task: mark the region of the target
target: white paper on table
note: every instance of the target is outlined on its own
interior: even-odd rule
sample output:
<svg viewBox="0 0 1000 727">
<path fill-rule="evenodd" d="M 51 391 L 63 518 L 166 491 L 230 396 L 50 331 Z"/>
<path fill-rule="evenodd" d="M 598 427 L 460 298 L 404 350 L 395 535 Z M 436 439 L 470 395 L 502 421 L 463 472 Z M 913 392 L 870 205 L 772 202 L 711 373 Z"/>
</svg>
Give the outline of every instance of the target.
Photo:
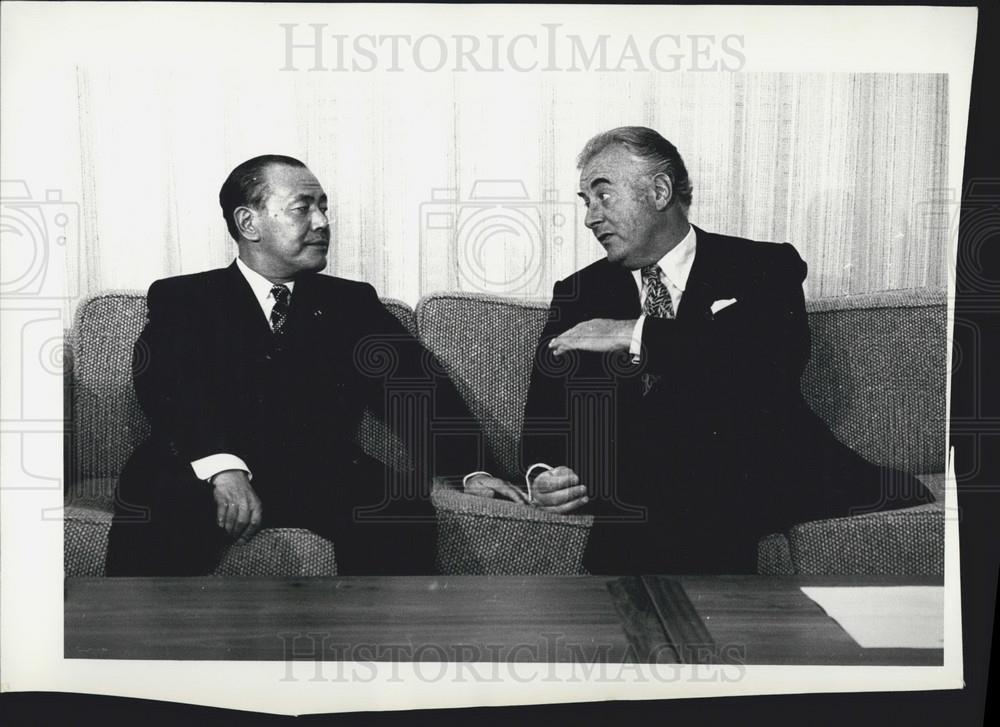
<svg viewBox="0 0 1000 727">
<path fill-rule="evenodd" d="M 944 634 L 944 588 L 939 586 L 908 586 L 886 587 L 848 586 L 844 587 L 801 587 L 802 592 L 817 604 L 832 618 L 863 648 L 943 648 Z"/>
</svg>

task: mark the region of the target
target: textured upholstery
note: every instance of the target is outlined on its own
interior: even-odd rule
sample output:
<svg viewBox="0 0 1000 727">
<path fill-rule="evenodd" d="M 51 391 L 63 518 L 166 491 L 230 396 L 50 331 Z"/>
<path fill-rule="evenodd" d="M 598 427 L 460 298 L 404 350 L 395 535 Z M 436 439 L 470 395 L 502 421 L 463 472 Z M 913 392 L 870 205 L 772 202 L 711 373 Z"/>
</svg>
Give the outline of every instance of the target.
<svg viewBox="0 0 1000 727">
<path fill-rule="evenodd" d="M 111 485 L 111 490 L 105 493 L 109 503 L 117 477 L 131 452 L 148 435 L 148 424 L 135 396 L 131 378 L 132 349 L 146 321 L 145 295 L 137 292 L 105 293 L 91 298 L 80 304 L 70 337 L 73 367 L 71 387 L 75 470 L 71 481 L 78 485 L 99 480 Z M 390 463 L 400 461 L 402 446 L 394 435 L 368 412 L 359 431 L 359 440 L 370 454 Z M 417 334 L 413 311 L 403 302 L 383 298 L 383 303 L 412 334 Z M 87 497 L 93 500 L 94 492 L 88 489 Z"/>
<path fill-rule="evenodd" d="M 763 537 L 758 544 L 757 572 L 761 575 L 767 575 L 778 576 L 795 574 L 795 567 L 792 561 L 788 539 L 784 534 L 776 533 Z"/>
<path fill-rule="evenodd" d="M 840 439 L 872 462 L 912 472 L 936 472 L 945 470 L 945 392 L 947 365 L 946 304 L 944 291 L 901 291 L 812 301 L 807 304 L 812 340 L 812 356 L 802 379 L 802 390 L 812 409 L 822 417 Z"/>
<path fill-rule="evenodd" d="M 915 475 L 932 493 L 937 501 L 933 505 L 804 523 L 794 527 L 787 538 L 784 534 L 773 534 L 761 539 L 758 545 L 758 572 L 763 575 L 819 574 L 854 575 L 881 574 L 910 575 L 943 575 L 945 473 Z"/>
<path fill-rule="evenodd" d="M 228 576 L 333 576 L 337 574 L 334 544 L 309 530 L 294 528 L 273 528 L 260 531 L 247 544 L 229 546 L 215 570 L 213 575 Z"/>
<path fill-rule="evenodd" d="M 64 572 L 66 576 L 105 576 L 105 561 L 108 537 L 112 516 L 110 510 L 84 507 L 66 506 L 64 510 Z"/>
<path fill-rule="evenodd" d="M 517 453 L 532 362 L 538 338 L 547 318 L 548 304 L 514 302 L 509 299 L 477 294 L 433 294 L 422 299 L 416 309 L 418 329 L 425 346 L 438 357 L 483 428 L 489 444 L 506 477 L 513 477 L 518 472 Z"/>
<path fill-rule="evenodd" d="M 67 505 L 111 511 L 113 507 L 114 496 L 117 483 L 117 477 L 87 477 L 71 481 L 71 485 L 67 490 L 65 500 Z"/>
<path fill-rule="evenodd" d="M 515 480 L 519 471 L 518 446 L 535 347 L 548 313 L 548 304 L 517 302 L 504 298 L 478 294 L 433 294 L 422 299 L 416 310 L 418 329 L 425 345 L 437 356 L 482 427 L 488 443 L 502 471 L 494 474 Z M 583 572 L 582 558 L 592 518 L 588 516 L 557 516 L 500 499 L 483 499 L 435 486 L 432 499 L 438 514 L 438 566 L 442 573 L 498 574 L 573 574 Z"/>
<path fill-rule="evenodd" d="M 380 461 L 399 470 L 409 470 L 412 465 L 411 460 L 404 444 L 392 429 L 370 409 L 366 409 L 359 426 L 356 437 L 363 450 Z M 394 299 L 382 298 L 381 302 L 404 326 L 412 336 L 417 337 L 417 327 L 414 311 L 404 303 Z"/>
<path fill-rule="evenodd" d="M 261 576 L 270 575 L 297 576 L 336 576 L 337 570 L 333 543 L 305 529 L 275 528 L 262 530 L 247 544 L 229 546 L 214 572 L 215 575 Z M 105 575 L 105 560 L 108 536 L 112 516 L 109 510 L 68 506 L 64 509 L 64 572 L 67 577 Z"/>
<path fill-rule="evenodd" d="M 444 574 L 494 575 L 498 574 L 571 575 L 584 573 L 582 555 L 593 519 L 589 516 L 564 516 L 537 510 L 502 499 L 490 499 L 466 494 L 436 483 L 431 497 L 438 514 L 437 569 Z"/>
<path fill-rule="evenodd" d="M 92 478 L 117 478 L 130 453 L 148 434 L 149 428 L 134 393 L 131 378 L 133 346 L 144 325 L 146 317 L 145 297 L 139 293 L 105 293 L 80 303 L 71 337 L 73 371 L 71 392 L 74 424 L 73 430 L 75 473 L 71 481 L 78 484 Z"/>
<path fill-rule="evenodd" d="M 913 472 L 941 472 L 944 468 L 946 313 L 944 292 L 917 290 L 808 301 L 813 354 L 802 381 L 803 395 L 843 441 L 872 460 Z M 145 320 L 145 300 L 141 293 L 110 293 L 82 302 L 70 341 L 70 449 L 66 525 L 67 573 L 102 571 L 110 502 L 117 476 L 133 446 L 145 436 L 148 428 L 133 393 L 130 377 L 131 350 Z M 438 356 L 484 428 L 489 445 L 504 471 L 495 473 L 511 477 L 518 471 L 517 448 L 534 346 L 546 319 L 547 305 L 474 294 L 435 294 L 421 300 L 415 317 L 405 304 L 383 299 L 388 308 Z M 448 573 L 579 573 L 590 521 L 586 516 L 551 516 L 504 501 L 470 497 L 437 487 L 433 496 L 439 519 L 439 566 Z M 941 510 L 930 507 L 906 513 L 887 513 L 798 525 L 788 536 L 772 535 L 760 542 L 758 560 L 761 573 L 937 572 L 943 550 Z M 358 431 L 358 440 L 371 455 L 402 469 L 408 460 L 399 440 L 369 412 Z M 282 569 L 329 569 L 329 562 L 302 556 L 296 566 L 285 559 Z M 241 551 L 232 572 L 258 572 Z M 295 540 L 276 535 L 271 548 L 277 552 Z"/>
<path fill-rule="evenodd" d="M 788 536 L 791 559 L 798 575 L 859 575 L 880 574 L 903 575 L 944 575 L 944 508 L 936 503 L 902 510 L 803 523 L 792 528 Z"/>
<path fill-rule="evenodd" d="M 119 474 L 133 448 L 148 435 L 149 426 L 135 396 L 131 378 L 133 346 L 146 321 L 145 294 L 135 291 L 104 293 L 82 302 L 68 337 L 67 376 L 67 416 L 71 421 L 64 522 L 66 575 L 102 575 L 114 492 Z M 306 575 L 336 572 L 331 543 L 305 530 L 264 530 L 242 549 L 235 546 L 219 567 L 227 574 L 254 575 Z M 397 467 L 406 467 L 408 460 L 405 449 L 393 432 L 369 412 L 365 413 L 357 434 L 359 443 L 370 455 Z M 413 312 L 404 302 L 383 298 L 382 303 L 415 336 L 416 324 Z"/>
<path fill-rule="evenodd" d="M 808 301 L 807 309 L 812 337 L 812 356 L 802 380 L 803 393 L 812 408 L 826 420 L 839 438 L 874 462 L 913 472 L 932 472 L 944 470 L 944 444 L 946 348 L 946 302 L 943 290 L 912 290 Z M 418 329 L 425 344 L 439 357 L 484 428 L 490 446 L 508 478 L 518 473 L 517 451 L 534 347 L 546 319 L 548 304 L 526 303 L 486 295 L 445 293 L 426 296 L 417 306 Z M 560 559 L 576 563 L 587 541 L 571 541 L 577 552 L 565 553 L 566 542 L 552 538 L 553 524 L 525 519 L 519 506 L 491 499 L 478 503 L 474 512 L 457 506 L 459 495 L 437 493 L 442 567 L 498 573 L 511 566 L 509 540 L 516 537 L 530 544 L 538 569 Z M 783 533 L 762 538 L 757 551 L 760 573 L 780 575 L 818 568 L 822 552 L 827 552 L 826 572 L 861 572 L 863 566 L 849 549 L 838 564 L 835 550 L 822 551 L 822 538 L 852 524 L 822 525 L 813 538 L 808 523 L 796 529 L 798 548 L 794 551 Z M 903 520 L 883 515 L 872 515 L 856 532 L 860 543 L 869 532 L 889 554 L 882 562 L 871 561 L 866 567 L 917 573 L 933 567 L 937 545 L 927 541 L 908 554 L 900 545 L 913 540 L 941 538 L 919 518 Z M 486 537 L 505 541 L 491 550 L 478 543 Z M 458 554 L 463 542 L 470 550 L 464 563 Z M 518 525 L 502 528 L 496 521 L 515 519 Z M 807 559 L 800 565 L 792 561 L 798 556 Z M 480 533 L 474 544 L 471 533 Z"/>
</svg>

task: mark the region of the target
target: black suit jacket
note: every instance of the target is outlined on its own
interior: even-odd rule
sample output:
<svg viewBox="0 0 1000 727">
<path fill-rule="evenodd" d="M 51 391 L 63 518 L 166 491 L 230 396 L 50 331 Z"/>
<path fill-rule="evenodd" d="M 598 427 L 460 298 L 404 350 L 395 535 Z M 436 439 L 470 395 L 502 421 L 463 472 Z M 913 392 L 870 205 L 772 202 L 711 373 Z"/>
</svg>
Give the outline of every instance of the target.
<svg viewBox="0 0 1000 727">
<path fill-rule="evenodd" d="M 356 507 L 364 507 L 384 522 L 376 537 L 394 539 L 391 520 L 421 520 L 432 527 L 434 514 L 429 504 L 430 475 L 459 475 L 482 467 L 474 440 L 432 435 L 437 423 L 445 422 L 454 430 L 475 431 L 474 423 L 456 391 L 433 358 L 381 303 L 371 285 L 320 274 L 306 274 L 296 279 L 284 339 L 279 346 L 246 279 L 234 263 L 227 268 L 155 281 L 148 293 L 149 320 L 134 349 L 134 385 L 151 425 L 151 437 L 134 452 L 119 481 L 120 501 L 157 507 L 167 496 L 150 490 L 209 486 L 195 480 L 190 462 L 215 453 L 235 454 L 248 464 L 267 517 L 279 512 L 285 520 L 277 524 L 311 527 L 334 540 L 342 567 L 351 550 L 378 551 L 369 538 L 364 547 L 352 548 L 357 529 Z M 387 419 L 410 450 L 415 472 L 396 477 L 361 451 L 354 436 L 366 406 Z M 408 545 L 396 539 L 396 554 L 406 560 Z M 423 553 L 417 570 L 429 570 L 429 553 Z M 382 570 L 368 560 L 375 573 Z"/>
<path fill-rule="evenodd" d="M 627 354 L 572 353 L 560 360 L 548 353 L 547 341 L 580 322 L 595 318 L 637 319 L 641 312 L 639 292 L 631 272 L 602 259 L 555 285 L 549 320 L 540 338 L 526 406 L 521 463 L 567 464 L 577 471 L 594 501 L 584 509 L 598 515 L 586 561 L 591 570 L 605 572 L 753 571 L 756 538 L 807 519 L 848 514 L 853 507 L 886 507 L 886 474 L 837 441 L 803 399 L 798 381 L 809 358 L 810 341 L 802 288 L 807 268 L 792 245 L 754 242 L 696 229 L 696 255 L 675 319 L 645 319 L 640 365 L 632 364 Z M 730 298 L 737 301 L 713 315 L 712 303 Z M 920 486 L 915 501 L 927 501 Z M 643 379 L 656 381 L 647 393 Z"/>
</svg>

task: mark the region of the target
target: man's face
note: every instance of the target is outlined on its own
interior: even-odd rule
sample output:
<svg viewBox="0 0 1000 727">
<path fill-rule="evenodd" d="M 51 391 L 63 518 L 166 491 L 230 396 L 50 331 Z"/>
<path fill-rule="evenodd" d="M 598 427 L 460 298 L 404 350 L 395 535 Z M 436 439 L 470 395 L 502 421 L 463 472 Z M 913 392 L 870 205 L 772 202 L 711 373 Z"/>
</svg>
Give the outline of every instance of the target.
<svg viewBox="0 0 1000 727">
<path fill-rule="evenodd" d="M 654 233 L 657 225 L 657 212 L 655 204 L 655 189 L 642 161 L 637 159 L 623 146 L 615 144 L 607 147 L 592 158 L 581 170 L 579 194 L 587 208 L 585 224 L 593 233 L 607 253 L 608 261 L 630 269 L 636 269 L 654 260 L 649 257 L 655 254 L 656 242 Z"/>
<path fill-rule="evenodd" d="M 260 236 L 255 249 L 255 257 L 264 269 L 262 273 L 282 278 L 293 278 L 297 273 L 322 271 L 326 266 L 330 239 L 329 220 L 327 216 L 327 197 L 320 183 L 308 169 L 281 165 L 273 165 L 267 169 L 267 184 L 271 192 L 256 215 Z"/>
</svg>

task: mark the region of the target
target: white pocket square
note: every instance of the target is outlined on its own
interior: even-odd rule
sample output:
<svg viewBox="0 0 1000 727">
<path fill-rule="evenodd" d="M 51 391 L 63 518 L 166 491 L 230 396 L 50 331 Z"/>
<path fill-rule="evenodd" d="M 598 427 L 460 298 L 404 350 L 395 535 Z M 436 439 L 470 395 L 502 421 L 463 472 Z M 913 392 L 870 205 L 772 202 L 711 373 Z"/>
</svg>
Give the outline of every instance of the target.
<svg viewBox="0 0 1000 727">
<path fill-rule="evenodd" d="M 737 299 L 733 298 L 734 299 L 723 299 L 717 300 L 711 304 L 710 310 L 713 315 L 733 304 L 737 303 Z"/>
</svg>

